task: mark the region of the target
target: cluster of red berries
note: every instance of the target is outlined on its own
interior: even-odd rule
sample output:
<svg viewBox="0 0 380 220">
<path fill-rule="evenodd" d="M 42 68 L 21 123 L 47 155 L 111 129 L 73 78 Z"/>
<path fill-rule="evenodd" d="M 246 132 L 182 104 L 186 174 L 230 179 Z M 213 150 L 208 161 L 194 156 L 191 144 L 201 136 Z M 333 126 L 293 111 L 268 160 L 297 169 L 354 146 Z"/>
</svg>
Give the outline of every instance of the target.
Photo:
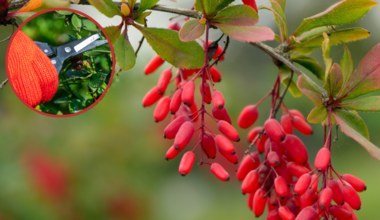
<svg viewBox="0 0 380 220">
<path fill-rule="evenodd" d="M 351 174 L 340 175 L 335 172 L 331 166 L 330 153 L 331 146 L 326 146 L 320 149 L 315 159 L 313 170 L 308 162 L 308 152 L 302 140 L 293 134 L 293 128 L 306 135 L 312 134 L 312 128 L 306 121 L 303 115 L 297 110 L 290 110 L 284 109 L 280 122 L 273 118 L 266 120 L 263 127 L 255 127 L 248 133 L 248 141 L 256 148 L 246 155 L 240 164 L 236 175 L 238 180 L 242 181 L 241 188 L 243 194 L 247 194 L 247 204 L 256 217 L 262 216 L 267 206 L 268 213 L 267 220 L 316 220 L 322 218 L 328 219 L 349 220 L 357 219 L 353 210 L 359 210 L 361 203 L 357 192 L 363 191 L 366 187 L 363 181 Z M 239 116 L 238 123 L 240 127 L 245 128 L 251 127 L 259 116 L 256 105 L 251 105 L 244 108 Z M 334 172 L 338 178 L 332 177 Z"/>
<path fill-rule="evenodd" d="M 235 128 L 231 125 L 231 119 L 225 107 L 225 103 L 223 94 L 214 88 L 214 83 L 221 82 L 221 74 L 217 68 L 213 66 L 209 66 L 208 61 L 203 68 L 197 69 L 187 69 L 179 68 L 173 78 L 173 68 L 163 70 L 156 85 L 148 92 L 143 99 L 143 106 L 148 107 L 157 103 L 153 115 L 155 122 L 162 122 L 170 113 L 172 114 L 171 121 L 164 130 L 164 138 L 174 140 L 172 145 L 166 153 L 166 159 L 171 160 L 184 151 L 187 146 L 191 144 L 193 139 L 199 140 L 194 142 L 195 146 L 184 153 L 179 165 L 179 173 L 186 176 L 191 170 L 196 160 L 196 155 L 195 150 L 201 147 L 200 159 L 200 163 L 210 165 L 210 170 L 215 176 L 224 181 L 229 180 L 230 176 L 221 164 L 215 162 L 211 163 L 207 162 L 205 158 L 212 160 L 216 158 L 218 154 L 222 155 L 226 160 L 234 164 L 238 164 L 238 159 L 235 148 L 232 142 L 238 142 L 240 138 L 239 134 Z M 214 42 L 209 42 L 204 45 L 206 51 L 212 52 L 212 59 L 218 61 L 223 61 L 223 48 Z M 160 66 L 164 64 L 164 60 L 157 55 L 148 63 L 145 69 L 145 74 L 150 74 L 156 71 Z M 221 134 L 216 134 L 206 126 L 206 116 L 217 122 L 217 128 Z M 199 92 L 202 99 L 199 106 L 196 100 L 196 79 L 201 79 L 199 85 Z M 176 30 L 180 29 L 178 23 L 169 24 L 169 28 Z M 172 92 L 167 92 L 170 83 L 174 83 L 174 88 Z M 212 110 L 210 115 L 207 109 L 207 105 L 211 105 Z"/>
</svg>

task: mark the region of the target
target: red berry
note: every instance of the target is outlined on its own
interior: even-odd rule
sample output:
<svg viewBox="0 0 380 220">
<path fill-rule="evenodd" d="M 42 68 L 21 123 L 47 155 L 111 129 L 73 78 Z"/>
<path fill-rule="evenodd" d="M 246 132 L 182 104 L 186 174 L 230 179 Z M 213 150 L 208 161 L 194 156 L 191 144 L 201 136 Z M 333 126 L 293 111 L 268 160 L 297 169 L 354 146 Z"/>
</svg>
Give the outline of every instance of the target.
<svg viewBox="0 0 380 220">
<path fill-rule="evenodd" d="M 220 151 L 220 152 L 224 158 L 228 160 L 230 163 L 234 164 L 238 164 L 239 158 L 238 160 L 237 154 L 232 154 L 225 151 Z"/>
<path fill-rule="evenodd" d="M 202 95 L 203 93 L 203 98 L 205 103 L 210 104 L 212 100 L 211 90 L 209 84 L 206 82 L 202 83 L 204 84 L 200 84 L 200 91 Z"/>
<path fill-rule="evenodd" d="M 228 154 L 234 155 L 236 153 L 235 148 L 233 145 L 225 136 L 221 135 L 217 135 L 215 138 L 215 142 L 220 152 L 224 152 Z"/>
<path fill-rule="evenodd" d="M 192 122 L 188 121 L 187 121 L 182 124 L 177 133 L 174 140 L 174 145 L 177 150 L 181 150 L 185 148 L 190 141 L 194 133 L 194 126 Z"/>
<path fill-rule="evenodd" d="M 165 159 L 168 160 L 174 159 L 180 152 L 179 150 L 178 152 L 177 148 L 176 150 L 174 146 L 172 146 L 167 150 Z"/>
<path fill-rule="evenodd" d="M 319 171 L 323 171 L 327 169 L 330 164 L 330 150 L 326 147 L 322 147 L 318 152 L 316 156 L 314 164 L 315 168 Z"/>
<path fill-rule="evenodd" d="M 292 121 L 293 126 L 300 132 L 305 135 L 311 135 L 313 132 L 313 130 L 311 126 L 303 119 L 297 116 L 293 116 Z"/>
<path fill-rule="evenodd" d="M 177 89 L 174 93 L 172 97 L 172 99 L 170 105 L 170 110 L 171 114 L 173 114 L 177 112 L 181 105 L 182 100 L 181 99 L 182 93 L 182 89 Z"/>
<path fill-rule="evenodd" d="M 179 31 L 181 27 L 180 26 L 178 23 L 179 22 L 173 22 L 169 24 L 168 27 L 171 31 L 172 30 Z"/>
<path fill-rule="evenodd" d="M 307 207 L 301 210 L 299 214 L 297 216 L 295 220 L 318 220 L 318 214 L 314 208 L 310 206 Z"/>
<path fill-rule="evenodd" d="M 159 122 L 164 120 L 169 113 L 170 101 L 171 103 L 170 97 L 166 96 L 162 98 L 161 98 L 156 106 L 154 111 L 153 116 L 155 120 L 155 122 Z"/>
<path fill-rule="evenodd" d="M 281 176 L 277 176 L 274 181 L 274 185 L 276 193 L 279 197 L 287 197 L 290 193 L 289 194 L 289 189 L 286 180 Z"/>
<path fill-rule="evenodd" d="M 257 12 L 258 10 L 256 2 L 256 0 L 243 0 L 243 3 L 248 6 L 252 8 Z"/>
<path fill-rule="evenodd" d="M 285 155 L 292 161 L 302 164 L 307 162 L 308 160 L 308 153 L 306 148 L 303 142 L 297 136 L 293 135 L 287 135 L 285 139 L 282 143 L 283 148 L 284 146 L 285 151 Z"/>
<path fill-rule="evenodd" d="M 251 153 L 244 156 L 239 166 L 237 171 L 236 176 L 239 181 L 242 181 L 250 171 L 257 168 L 260 164 L 260 159 L 257 153 Z"/>
<path fill-rule="evenodd" d="M 293 117 L 296 116 L 300 117 L 301 119 L 305 120 L 305 118 L 302 113 L 298 110 L 294 109 L 290 109 L 292 110 L 289 110 L 289 114 L 293 116 Z"/>
<path fill-rule="evenodd" d="M 226 121 L 231 124 L 231 122 L 232 122 L 230 117 L 228 113 L 225 108 L 219 109 L 217 108 L 213 108 L 212 110 L 212 114 L 215 118 L 215 119 L 219 120 L 223 120 Z"/>
<path fill-rule="evenodd" d="M 195 160 L 195 155 L 193 151 L 187 151 L 183 156 L 180 162 L 179 169 L 179 173 L 183 176 L 187 175 L 191 170 L 194 164 Z"/>
<path fill-rule="evenodd" d="M 216 146 L 215 141 L 211 134 L 207 133 L 203 134 L 201 141 L 201 147 L 203 151 L 206 155 L 207 157 L 211 159 L 215 159 L 216 155 Z"/>
<path fill-rule="evenodd" d="M 349 183 L 357 192 L 361 192 L 366 190 L 366 185 L 363 180 L 353 175 L 349 174 L 344 174 L 343 176 L 342 174 L 342 179 Z"/>
<path fill-rule="evenodd" d="M 333 193 L 333 199 L 338 205 L 342 205 L 344 202 L 344 200 L 341 188 L 342 184 L 343 183 L 336 181 L 338 180 L 329 180 L 327 186 L 332 189 Z"/>
<path fill-rule="evenodd" d="M 212 81 L 215 83 L 220 82 L 222 77 L 220 72 L 219 71 L 216 67 L 212 66 L 211 68 L 210 66 L 209 73 L 211 76 Z"/>
<path fill-rule="evenodd" d="M 293 214 L 287 206 L 281 206 L 278 210 L 279 216 L 280 216 L 282 220 L 294 220 L 295 218 L 294 214 Z"/>
<path fill-rule="evenodd" d="M 263 131 L 263 129 L 260 125 L 259 127 L 256 127 L 250 130 L 249 134 L 248 132 L 248 138 L 247 136 L 248 143 L 252 143 L 256 138 L 259 133 Z"/>
<path fill-rule="evenodd" d="M 351 220 L 352 216 L 352 213 L 348 210 L 344 208 L 342 206 L 332 205 L 329 210 L 331 215 L 338 219 L 339 220 L 344 220 L 349 219 Z"/>
<path fill-rule="evenodd" d="M 260 217 L 263 213 L 265 209 L 266 202 L 267 200 L 266 193 L 263 189 L 259 188 L 255 193 L 253 200 L 253 212 L 256 217 Z"/>
<path fill-rule="evenodd" d="M 251 126 L 255 123 L 259 116 L 259 112 L 256 105 L 249 105 L 244 108 L 243 109 L 240 114 L 237 121 L 238 126 L 245 129 Z"/>
<path fill-rule="evenodd" d="M 210 169 L 211 172 L 218 178 L 223 181 L 228 181 L 230 178 L 229 173 L 218 163 L 212 163 Z"/>
<path fill-rule="evenodd" d="M 190 80 L 192 81 L 185 82 L 187 83 L 183 86 L 182 96 L 181 97 L 182 101 L 185 105 L 190 106 L 194 103 L 194 99 L 195 85 L 194 81 Z"/>
<path fill-rule="evenodd" d="M 223 61 L 224 59 L 224 54 L 221 56 L 220 55 L 222 54 L 223 53 L 223 49 L 222 47 L 218 45 L 218 46 L 214 54 L 213 58 L 214 60 L 218 59 L 218 57 L 219 59 L 219 61 Z M 220 58 L 219 57 L 219 55 L 220 57 Z"/>
<path fill-rule="evenodd" d="M 146 75 L 153 73 L 155 71 L 165 62 L 160 56 L 156 55 L 150 60 L 150 61 L 145 68 L 144 72 L 145 72 Z"/>
<path fill-rule="evenodd" d="M 290 115 L 288 114 L 284 114 L 283 116 L 282 114 L 281 120 L 281 124 L 285 133 L 290 134 L 294 133 L 293 132 L 292 123 L 292 119 Z"/>
<path fill-rule="evenodd" d="M 188 121 L 188 117 L 183 115 L 182 115 L 173 120 L 172 122 L 168 124 L 164 130 L 164 138 L 169 139 L 174 139 L 179 129 L 184 122 Z"/>
<path fill-rule="evenodd" d="M 280 158 L 276 152 L 274 151 L 269 151 L 268 155 L 267 153 L 267 158 L 268 162 L 272 167 L 276 167 L 280 165 L 281 161 L 280 163 Z"/>
<path fill-rule="evenodd" d="M 345 201 L 345 202 L 349 204 L 353 209 L 358 210 L 361 208 L 361 200 L 358 194 L 355 189 L 351 186 L 347 184 L 344 184 L 341 188 L 342 194 Z"/>
<path fill-rule="evenodd" d="M 259 184 L 260 174 L 256 171 L 258 170 L 251 170 L 244 179 L 241 185 L 241 189 L 243 194 L 249 193 L 253 193 L 259 188 Z"/>
<path fill-rule="evenodd" d="M 249 193 L 247 197 L 247 206 L 248 206 L 251 211 L 252 209 L 254 195 L 254 193 Z"/>
<path fill-rule="evenodd" d="M 283 141 L 285 139 L 286 135 L 282 128 L 281 124 L 275 119 L 271 118 L 272 119 L 268 119 L 264 124 L 264 128 L 266 133 L 273 141 L 278 142 L 278 143 Z"/>
<path fill-rule="evenodd" d="M 237 142 L 240 141 L 240 137 L 238 132 L 237 131 L 232 125 L 227 122 L 223 120 L 219 120 L 217 126 L 218 124 L 218 127 L 219 131 L 232 141 L 233 141 Z"/>
<path fill-rule="evenodd" d="M 160 91 L 161 93 L 165 93 L 166 90 L 169 84 L 172 77 L 172 73 L 171 69 L 165 69 L 161 74 L 159 78 L 157 83 L 157 87 Z"/>
<path fill-rule="evenodd" d="M 162 94 L 157 87 L 153 87 L 152 89 L 148 91 L 144 97 L 142 102 L 143 106 L 143 107 L 147 107 L 151 106 L 159 100 L 162 96 Z"/>
<path fill-rule="evenodd" d="M 306 173 L 310 172 L 310 169 L 304 166 L 293 162 L 289 162 L 288 164 L 287 162 L 287 167 L 291 174 L 296 177 L 299 177 Z"/>
<path fill-rule="evenodd" d="M 224 98 L 221 92 L 216 90 L 213 93 L 212 97 L 212 101 L 214 106 L 214 108 L 221 109 L 225 108 L 224 107 Z"/>
<path fill-rule="evenodd" d="M 323 210 L 327 209 L 328 211 L 331 202 L 332 200 L 333 195 L 333 191 L 328 186 L 321 191 L 318 201 L 319 207 Z"/>
<path fill-rule="evenodd" d="M 305 193 L 309 186 L 311 182 L 311 175 L 309 173 L 305 173 L 298 179 L 294 187 L 294 192 L 299 195 L 303 195 Z"/>
</svg>

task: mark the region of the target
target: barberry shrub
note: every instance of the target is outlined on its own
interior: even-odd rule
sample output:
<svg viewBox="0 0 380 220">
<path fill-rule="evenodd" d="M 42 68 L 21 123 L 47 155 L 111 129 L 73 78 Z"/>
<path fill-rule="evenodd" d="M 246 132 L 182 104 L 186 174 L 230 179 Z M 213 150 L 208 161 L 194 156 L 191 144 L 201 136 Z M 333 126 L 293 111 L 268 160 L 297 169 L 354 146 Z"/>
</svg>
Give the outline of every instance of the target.
<svg viewBox="0 0 380 220">
<path fill-rule="evenodd" d="M 208 168 L 219 180 L 226 181 L 236 177 L 241 183 L 241 192 L 247 196 L 247 205 L 256 217 L 266 214 L 266 219 L 298 220 L 333 219 L 357 220 L 355 212 L 361 208 L 360 192 L 366 190 L 366 185 L 360 178 L 352 174 L 343 174 L 333 168 L 331 150 L 335 143 L 333 136 L 341 132 L 363 146 L 375 159 L 380 159 L 380 149 L 369 141 L 369 134 L 366 124 L 357 112 L 364 111 L 375 112 L 380 110 L 380 98 L 372 94 L 380 89 L 380 45 L 374 46 L 355 69 L 348 44 L 354 41 L 364 40 L 371 35 L 365 28 L 348 26 L 362 18 L 377 4 L 372 0 L 342 0 L 333 4 L 324 11 L 304 19 L 292 33 L 288 29 L 286 13 L 286 0 L 270 0 L 270 5 L 257 5 L 254 0 L 243 0 L 243 4 L 230 0 L 196 0 L 190 10 L 157 5 L 158 0 L 122 1 L 119 5 L 109 0 L 89 0 L 99 11 L 108 17 L 122 16 L 121 24 L 105 28 L 114 45 L 118 68 L 123 72 L 135 66 L 136 56 L 144 39 L 157 54 L 145 65 L 145 75 L 153 74 L 165 65 L 155 86 L 147 89 L 147 93 L 142 99 L 142 106 L 146 108 L 154 106 L 153 121 L 166 123 L 162 136 L 169 141 L 165 160 L 181 157 L 178 169 L 179 175 L 188 175 L 197 163 Z M 224 95 L 218 88 L 223 75 L 216 66 L 228 57 L 228 48 L 230 40 L 240 41 L 259 48 L 273 58 L 273 64 L 277 68 L 275 81 L 266 95 L 255 103 L 247 103 L 237 119 L 230 117 Z M 303 95 L 313 101 L 314 107 L 306 117 L 298 110 L 286 105 L 284 98 L 289 94 L 296 98 Z M 313 135 L 313 128 L 310 123 L 324 127 L 324 135 L 317 144 L 320 148 L 314 158 L 309 155 L 308 147 L 303 142 L 304 136 Z M 149 27 L 149 15 L 154 11 L 162 11 L 181 15 L 164 28 Z M 272 11 L 277 27 L 277 33 L 266 27 L 257 26 L 259 9 Z M 250 130 L 247 136 L 249 144 L 242 159 L 238 155 L 234 143 L 243 140 L 236 127 Z M 136 28 L 143 36 L 137 48 L 132 47 L 128 35 L 130 28 Z M 333 46 L 342 47 L 343 53 L 339 63 L 330 57 L 330 51 Z M 311 55 L 319 49 L 322 53 L 323 66 Z M 225 168 L 229 162 L 237 167 L 235 175 Z M 211 38 L 210 29 L 218 30 L 221 37 Z M 269 46 L 262 41 L 273 41 L 277 43 L 276 47 Z M 266 110 L 260 105 L 267 100 L 271 107 Z M 255 123 L 262 116 L 266 121 L 260 125 Z"/>
</svg>

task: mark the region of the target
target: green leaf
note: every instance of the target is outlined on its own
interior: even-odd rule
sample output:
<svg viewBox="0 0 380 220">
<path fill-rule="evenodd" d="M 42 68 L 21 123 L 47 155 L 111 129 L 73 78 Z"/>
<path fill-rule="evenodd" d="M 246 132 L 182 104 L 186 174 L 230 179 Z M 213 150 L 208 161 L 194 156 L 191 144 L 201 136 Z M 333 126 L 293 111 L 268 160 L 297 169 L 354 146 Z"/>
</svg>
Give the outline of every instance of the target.
<svg viewBox="0 0 380 220">
<path fill-rule="evenodd" d="M 350 29 L 336 30 L 331 32 L 327 32 L 330 40 L 330 45 L 337 45 L 351 42 L 365 39 L 369 37 L 371 33 L 367 30 L 362 28 L 348 28 Z M 321 47 L 321 45 L 323 41 L 323 36 L 319 35 L 295 45 L 295 47 L 304 47 L 317 48 Z"/>
<path fill-rule="evenodd" d="M 229 4 L 233 2 L 233 0 L 196 0 L 195 3 L 195 8 L 196 10 L 205 14 L 206 14 L 207 18 L 210 19 L 214 17 L 218 12 L 228 6 Z"/>
<path fill-rule="evenodd" d="M 141 13 L 148 9 L 150 9 L 154 6 L 156 5 L 159 0 L 141 0 L 140 3 L 140 5 L 138 9 L 138 12 Z"/>
<path fill-rule="evenodd" d="M 339 64 L 334 63 L 331 68 L 326 80 L 325 81 L 325 88 L 330 96 L 336 97 L 336 94 L 340 91 L 342 87 L 342 83 L 343 79 L 341 68 L 339 65 Z"/>
<path fill-rule="evenodd" d="M 186 42 L 195 40 L 202 36 L 205 30 L 205 24 L 200 23 L 200 21 L 198 20 L 193 19 L 188 21 L 182 26 L 182 27 L 179 32 L 179 37 L 182 41 Z"/>
<path fill-rule="evenodd" d="M 344 46 L 344 51 L 343 56 L 340 63 L 341 65 L 343 81 L 342 84 L 342 88 L 345 88 L 354 70 L 354 66 L 351 54 L 349 48 L 346 46 Z"/>
<path fill-rule="evenodd" d="M 197 43 L 193 41 L 191 42 L 183 42 L 179 39 L 178 32 L 170 30 L 158 28 L 146 28 L 136 25 L 135 27 L 139 29 L 153 49 L 158 55 L 168 62 L 177 67 L 182 68 L 199 68 L 203 65 L 204 59 L 204 53 L 202 47 Z"/>
<path fill-rule="evenodd" d="M 74 14 L 71 19 L 71 22 L 74 28 L 78 30 L 80 30 L 82 27 L 82 20 L 75 14 Z"/>
<path fill-rule="evenodd" d="M 279 71 L 280 78 L 282 83 L 284 86 L 288 86 L 289 85 L 288 89 L 292 96 L 294 97 L 298 97 L 302 96 L 302 94 L 300 90 L 298 88 L 296 84 L 293 80 L 293 78 L 291 82 L 290 83 L 291 74 L 291 70 L 285 66 L 281 66 L 278 71 Z"/>
<path fill-rule="evenodd" d="M 92 5 L 99 11 L 106 16 L 111 18 L 117 15 L 121 16 L 121 14 L 120 10 L 115 3 L 111 0 L 88 0 L 88 2 Z"/>
<path fill-rule="evenodd" d="M 279 0 L 270 0 L 271 4 L 271 11 L 273 12 L 274 18 L 280 33 L 280 37 L 281 41 L 282 42 L 286 40 L 288 35 L 288 30 L 285 12 L 285 7 L 283 7 L 282 3 L 285 4 L 282 2 L 277 1 Z"/>
<path fill-rule="evenodd" d="M 255 25 L 258 21 L 258 16 L 257 12 L 250 7 L 249 7 L 245 5 L 234 5 L 236 6 L 231 6 L 224 9 L 217 14 L 211 21 L 211 23 L 216 25 L 219 24 L 229 25 L 246 26 L 251 26 Z"/>
<path fill-rule="evenodd" d="M 347 114 L 347 112 L 339 111 L 334 113 L 335 118 L 336 122 L 339 126 L 341 131 L 349 137 L 351 138 L 360 144 L 368 151 L 370 155 L 378 160 L 380 160 L 380 149 L 371 142 L 368 139 L 368 131 L 366 126 L 362 119 L 358 115 L 352 114 Z"/>
<path fill-rule="evenodd" d="M 360 111 L 372 112 L 376 112 L 380 111 L 380 96 L 370 96 L 368 97 L 358 97 L 354 99 L 347 100 L 343 100 L 340 104 L 339 106 L 343 108 Z"/>
<path fill-rule="evenodd" d="M 290 59 L 294 62 L 299 64 L 308 70 L 319 79 L 323 79 L 324 75 L 324 71 L 321 66 L 316 59 L 313 58 L 308 56 L 296 56 L 298 57 L 293 57 Z"/>
<path fill-rule="evenodd" d="M 250 26 L 238 26 L 230 25 L 218 24 L 214 26 L 216 26 L 225 34 L 238 41 L 247 42 L 256 42 L 269 41 L 274 40 L 275 36 L 274 32 L 269 28 L 268 27 Z"/>
<path fill-rule="evenodd" d="M 135 18 L 134 17 L 134 21 L 140 24 L 145 25 L 146 18 L 153 12 L 149 11 L 146 11 L 144 12 L 143 12 L 140 14 Z"/>
<path fill-rule="evenodd" d="M 317 106 L 312 109 L 307 118 L 307 120 L 311 123 L 315 124 L 319 124 L 325 121 L 326 120 L 328 115 L 327 110 L 325 106 Z"/>
<path fill-rule="evenodd" d="M 330 56 L 330 48 L 331 50 L 330 44 L 330 40 L 327 34 L 325 33 L 323 33 L 324 41 L 323 39 L 322 48 L 322 52 L 323 58 L 325 65 L 325 75 L 324 79 L 327 79 L 327 77 L 330 72 L 333 62 Z"/>
<path fill-rule="evenodd" d="M 95 32 L 99 31 L 98 27 L 91 21 L 86 19 L 82 20 L 83 24 L 83 28 L 88 31 Z"/>
<path fill-rule="evenodd" d="M 298 77 L 297 85 L 298 87 L 304 95 L 308 97 L 316 106 L 321 106 L 323 103 L 323 99 L 324 95 L 323 94 L 325 93 L 315 82 L 311 81 L 311 79 L 305 77 L 305 76 L 302 75 Z"/>
<path fill-rule="evenodd" d="M 343 0 L 333 5 L 326 10 L 318 14 L 308 18 L 304 19 L 300 25 L 295 32 L 294 35 L 298 35 L 304 32 L 312 29 L 318 27 L 324 26 L 341 25 L 353 23 L 361 18 L 373 7 L 378 3 L 372 0 Z"/>
<path fill-rule="evenodd" d="M 361 61 L 356 71 L 354 71 L 344 89 L 343 96 L 347 96 L 347 98 L 353 98 L 370 93 L 375 91 L 380 90 L 380 44 L 378 44 L 368 52 L 365 56 Z"/>
<path fill-rule="evenodd" d="M 104 28 L 109 37 L 113 45 L 116 58 L 116 62 L 117 64 L 121 69 L 125 71 L 130 69 L 135 66 L 136 58 L 134 50 L 127 37 L 123 36 L 120 32 L 120 27 L 116 26 L 115 26 Z"/>
</svg>

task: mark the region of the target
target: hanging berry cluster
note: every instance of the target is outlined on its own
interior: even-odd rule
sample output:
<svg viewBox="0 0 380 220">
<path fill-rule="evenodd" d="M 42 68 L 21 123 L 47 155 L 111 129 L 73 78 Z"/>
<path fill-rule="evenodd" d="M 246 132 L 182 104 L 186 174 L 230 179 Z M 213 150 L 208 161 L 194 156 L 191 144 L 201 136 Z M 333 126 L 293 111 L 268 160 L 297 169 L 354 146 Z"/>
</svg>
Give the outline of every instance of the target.
<svg viewBox="0 0 380 220">
<path fill-rule="evenodd" d="M 251 144 L 237 171 L 236 176 L 238 180 L 242 181 L 241 188 L 242 193 L 247 195 L 247 204 L 257 218 L 261 216 L 267 207 L 268 212 L 267 219 L 298 220 L 336 219 L 349 220 L 357 219 L 353 210 L 360 210 L 361 202 L 357 192 L 363 192 L 366 188 L 364 182 L 351 174 L 340 175 L 332 168 L 330 156 L 332 124 L 330 120 L 325 129 L 325 143 L 316 156 L 313 170 L 308 161 L 308 151 L 301 139 L 293 133 L 293 128 L 302 134 L 310 136 L 313 132 L 312 127 L 307 123 L 302 113 L 295 109 L 288 109 L 282 102 L 284 96 L 279 96 L 280 86 L 280 80 L 278 76 L 271 94 L 272 106 L 269 119 L 265 121 L 263 127 L 259 126 L 252 128 L 248 135 L 248 140 Z M 243 109 L 238 119 L 238 125 L 243 128 L 249 128 L 255 123 L 259 114 L 257 108 L 267 95 L 255 105 L 249 105 Z M 281 121 L 276 120 L 276 114 L 280 108 L 282 111 Z"/>
<path fill-rule="evenodd" d="M 225 108 L 225 102 L 223 94 L 215 88 L 215 83 L 221 82 L 221 73 L 213 64 L 224 60 L 224 51 L 222 47 L 218 45 L 220 39 L 214 42 L 209 41 L 208 32 L 208 27 L 204 44 L 205 59 L 203 67 L 199 69 L 178 69 L 173 79 L 173 68 L 163 70 L 156 85 L 148 92 L 143 99 L 143 106 L 148 107 L 157 104 L 154 110 L 153 117 L 156 122 L 162 122 L 169 114 L 172 114 L 171 121 L 164 130 L 164 138 L 170 140 L 174 140 L 172 146 L 166 151 L 166 159 L 169 160 L 173 159 L 187 149 L 187 150 L 182 156 L 178 170 L 181 175 L 187 175 L 191 170 L 196 160 L 196 151 L 200 149 L 199 154 L 200 164 L 210 165 L 210 172 L 223 181 L 229 181 L 230 175 L 222 165 L 213 161 L 219 154 L 232 164 L 238 164 L 238 159 L 235 148 L 232 142 L 237 142 L 241 140 L 238 131 L 233 127 L 229 114 Z M 164 60 L 157 55 L 148 63 L 145 69 L 145 74 L 150 74 L 156 71 L 160 66 L 164 64 Z M 216 122 L 219 132 L 212 131 L 208 126 L 208 120 Z M 177 22 L 169 25 L 170 29 L 179 31 L 180 27 Z M 168 96 L 167 89 L 170 83 L 174 84 L 175 89 Z M 196 102 L 197 81 L 201 98 L 200 102 Z M 208 109 L 207 105 L 211 105 L 211 115 Z M 189 146 L 194 142 L 194 146 Z M 215 61 L 211 64 L 210 65 L 210 61 Z"/>
</svg>

